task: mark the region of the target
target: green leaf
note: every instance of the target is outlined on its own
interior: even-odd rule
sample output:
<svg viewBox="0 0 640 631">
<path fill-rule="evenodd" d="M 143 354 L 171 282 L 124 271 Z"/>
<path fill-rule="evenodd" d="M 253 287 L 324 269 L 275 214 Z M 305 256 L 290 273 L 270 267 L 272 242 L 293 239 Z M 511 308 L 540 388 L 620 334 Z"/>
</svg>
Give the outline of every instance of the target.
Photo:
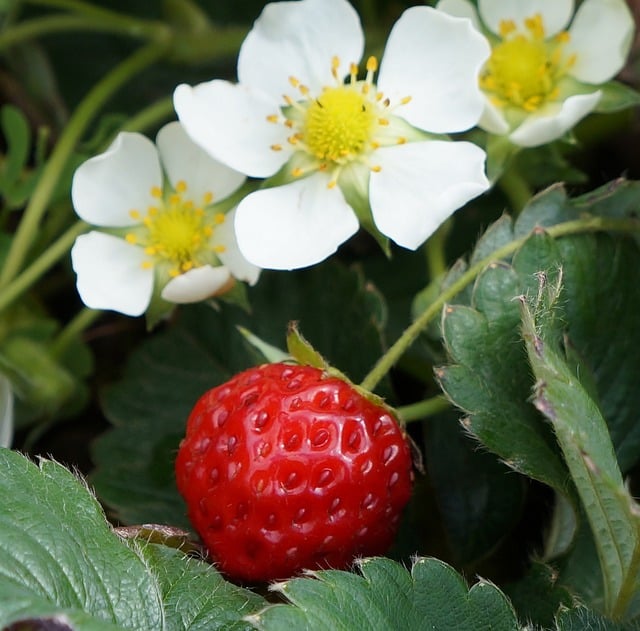
<svg viewBox="0 0 640 631">
<path fill-rule="evenodd" d="M 142 548 L 142 553 L 157 582 L 165 613 L 165 629 L 187 629 L 191 631 L 238 631 L 252 629 L 248 623 L 242 621 L 242 617 L 266 606 L 264 599 L 250 591 L 236 586 L 224 580 L 221 576 L 211 565 L 187 556 L 175 549 L 157 545 L 147 545 Z"/>
<path fill-rule="evenodd" d="M 270 363 L 274 363 L 291 360 L 291 355 L 278 347 L 268 343 L 252 333 L 247 329 L 239 325 L 238 329 L 245 339 L 261 356 L 261 360 Z"/>
<path fill-rule="evenodd" d="M 59 362 L 54 359 L 44 345 L 30 338 L 21 336 L 14 336 L 4 340 L 0 360 L 0 369 L 10 377 L 15 391 L 32 409 L 45 414 L 53 414 L 73 395 L 76 385 L 74 378 Z"/>
<path fill-rule="evenodd" d="M 547 565 L 534 561 L 524 577 L 515 583 L 506 586 L 505 590 L 516 610 L 520 619 L 529 621 L 546 629 L 552 628 L 555 617 L 561 607 L 568 608 L 574 606 L 574 600 L 569 590 L 559 583 L 557 571 Z"/>
<path fill-rule="evenodd" d="M 90 479 L 100 497 L 125 524 L 146 523 L 169 523 L 189 529 L 184 503 L 175 486 L 173 463 L 191 409 L 202 394 L 249 366 L 264 362 L 265 357 L 244 339 L 237 326 L 243 326 L 268 345 L 283 347 L 289 321 L 298 320 L 305 335 L 331 364 L 343 370 L 355 381 L 363 377 L 382 352 L 382 330 L 385 314 L 384 303 L 375 289 L 365 284 L 360 274 L 330 262 L 304 271 L 287 273 L 265 272 L 259 284 L 251 289 L 252 314 L 226 303 L 216 310 L 205 304 L 181 308 L 175 326 L 149 338 L 131 355 L 121 380 L 107 391 L 103 404 L 104 412 L 117 429 L 105 434 L 95 443 L 93 452 L 96 469 Z"/>
<path fill-rule="evenodd" d="M 640 567 L 640 510 L 625 488 L 606 423 L 597 405 L 581 385 L 579 378 L 569 367 L 560 350 L 557 332 L 557 321 L 562 315 L 558 305 L 562 284 L 549 283 L 541 277 L 537 299 L 528 301 L 523 298 L 521 302 L 523 334 L 530 364 L 536 379 L 534 404 L 552 425 L 579 495 L 594 536 L 604 580 L 605 611 L 619 618 L 623 615 L 637 586 Z"/>
<path fill-rule="evenodd" d="M 315 367 L 323 370 L 328 368 L 328 364 L 319 352 L 315 350 L 308 340 L 305 339 L 299 331 L 297 322 L 290 322 L 287 333 L 287 347 L 292 358 L 296 360 L 299 364 Z"/>
<path fill-rule="evenodd" d="M 487 446 L 517 470 L 550 484 L 562 493 L 566 493 L 564 465 L 558 466 L 557 446 L 546 425 L 528 403 L 530 376 L 521 342 L 518 338 L 519 317 L 513 297 L 537 291 L 535 277 L 537 272 L 562 268 L 564 272 L 566 309 L 563 325 L 572 349 L 572 362 L 579 364 L 591 391 L 597 391 L 597 399 L 607 420 L 622 471 L 628 472 L 640 458 L 640 430 L 635 412 L 640 406 L 640 357 L 628 351 L 628 340 L 640 327 L 640 293 L 634 271 L 640 263 L 638 249 L 629 238 L 588 235 L 572 236 L 552 240 L 540 231 L 540 226 L 550 226 L 590 214 L 605 217 L 633 217 L 640 203 L 640 183 L 618 180 L 576 199 L 569 199 L 561 186 L 555 186 L 534 198 L 524 210 L 512 228 L 506 219 L 499 220 L 480 241 L 471 261 L 482 259 L 515 238 L 532 234 L 509 262 L 493 264 L 478 277 L 472 290 L 458 294 L 457 303 L 446 308 L 443 315 L 443 334 L 453 362 L 438 371 L 444 388 L 455 403 L 469 414 L 468 427 Z"/>
<path fill-rule="evenodd" d="M 595 112 L 602 113 L 610 113 L 637 106 L 640 104 L 640 93 L 626 85 L 616 81 L 610 81 L 598 87 L 603 94 L 597 105 Z"/>
<path fill-rule="evenodd" d="M 533 407 L 528 404 L 531 383 L 520 338 L 518 305 L 513 299 L 523 292 L 518 272 L 506 264 L 494 264 L 478 277 L 474 287 L 471 307 L 453 305 L 444 309 L 442 326 L 444 338 L 452 363 L 437 369 L 436 374 L 444 391 L 456 405 L 466 411 L 465 427 L 516 471 L 547 483 L 562 493 L 566 493 L 566 469 L 559 456 L 553 435 Z"/>
<path fill-rule="evenodd" d="M 17 108 L 11 105 L 5 105 L 0 111 L 0 124 L 7 143 L 7 149 L 6 160 L 1 171 L 1 183 L 3 190 L 14 184 L 21 176 L 27 162 L 31 143 L 29 123 L 23 113 Z"/>
<path fill-rule="evenodd" d="M 316 631 L 353 631 L 363 629 L 374 631 L 414 631 L 418 629 L 455 629 L 459 631 L 490 629 L 494 631 L 513 631 L 520 629 L 514 611 L 507 598 L 493 585 L 480 579 L 470 590 L 462 577 L 446 564 L 433 558 L 417 558 L 410 571 L 386 558 L 361 559 L 357 564 L 360 574 L 337 571 L 317 571 L 304 578 L 296 578 L 273 587 L 291 603 L 271 606 L 248 618 L 258 629 L 266 631 L 282 631 L 290 629 L 305 629 Z"/>
<path fill-rule="evenodd" d="M 61 616 L 78 631 L 103 631 L 121 629 L 187 630 L 208 629 L 247 629 L 241 618 L 266 604 L 259 596 L 224 581 L 211 565 L 187 557 L 179 550 L 150 543 L 133 541 L 129 544 L 116 535 L 106 520 L 98 503 L 81 481 L 59 464 L 41 459 L 38 467 L 16 452 L 0 449 L 0 495 L 3 499 L 0 509 L 0 628 L 21 620 Z"/>
<path fill-rule="evenodd" d="M 43 460 L 36 466 L 17 453 L 0 449 L 0 495 L 3 499 L 0 508 L 0 627 L 27 615 L 50 615 L 58 612 L 91 614 L 96 620 L 128 628 L 162 629 L 162 611 L 153 579 L 142 560 L 112 532 L 97 502 L 77 478 L 59 464 Z"/>
<path fill-rule="evenodd" d="M 564 610 L 557 616 L 555 630 L 560 631 L 637 631 L 640 627 L 636 624 L 625 624 L 608 619 L 582 605 L 576 608 Z"/>
<path fill-rule="evenodd" d="M 445 532 L 453 555 L 458 563 L 467 564 L 477 561 L 488 554 L 516 524 L 521 515 L 525 491 L 523 477 L 511 473 L 493 454 L 477 449 L 477 444 L 467 436 L 460 424 L 456 423 L 452 413 L 429 419 L 425 429 L 425 460 L 429 473 L 429 479 L 437 498 L 439 512 L 445 526 Z"/>
</svg>

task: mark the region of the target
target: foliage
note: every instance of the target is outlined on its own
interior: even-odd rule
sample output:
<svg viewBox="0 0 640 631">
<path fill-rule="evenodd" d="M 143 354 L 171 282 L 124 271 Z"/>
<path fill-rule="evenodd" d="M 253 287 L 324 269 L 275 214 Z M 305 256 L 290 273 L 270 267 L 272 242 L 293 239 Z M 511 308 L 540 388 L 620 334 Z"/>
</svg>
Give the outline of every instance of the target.
<svg viewBox="0 0 640 631">
<path fill-rule="evenodd" d="M 545 145 L 527 147 L 478 125 L 448 138 L 412 126 L 382 98 L 398 143 L 472 143 L 486 152 L 487 190 L 440 224 L 423 246 L 405 250 L 386 235 L 412 237 L 412 229 L 378 228 L 369 186 L 378 163 L 340 164 L 328 190 L 339 188 L 363 228 L 329 259 L 304 269 L 262 270 L 257 283 L 231 282 L 198 304 L 173 304 L 155 284 L 146 321 L 81 304 L 71 248 L 90 227 L 74 215 L 73 178 L 79 165 L 105 151 L 122 131 L 150 137 L 176 116 L 171 97 L 176 85 L 235 79 L 237 51 L 266 2 L 219 3 L 179 0 L 96 3 L 79 0 L 27 0 L 0 3 L 0 526 L 0 629 L 127 629 L 342 629 L 489 629 L 509 631 L 640 630 L 640 423 L 640 356 L 636 351 L 640 326 L 640 166 L 637 149 L 640 77 L 637 44 L 616 80 L 603 81 L 593 112 Z M 416 485 L 389 556 L 357 559 L 349 570 L 313 568 L 271 585 L 235 585 L 218 572 L 191 527 L 174 479 L 174 461 L 190 410 L 201 394 L 254 364 L 293 359 L 324 368 L 392 407 L 408 432 L 415 455 Z M 383 43 L 410 2 L 352 1 L 366 33 L 367 53 L 382 58 Z M 271 194 L 280 185 L 297 181 L 296 168 L 328 170 L 313 157 L 299 155 L 263 181 L 252 176 L 216 210 L 223 215 L 256 192 Z M 561 96 L 592 97 L 595 86 L 574 77 L 562 84 Z M 133 241 L 127 225 L 105 227 L 107 235 Z M 514 130 L 537 108 L 530 105 L 525 114 L 507 118 Z M 368 64 L 362 94 L 376 87 Z M 424 215 L 445 202 L 424 199 Z M 474 12 L 479 3 L 443 3 Z M 307 87 L 291 80 L 292 85 L 305 100 Z M 492 47 L 504 34 L 485 32 Z M 398 189 L 398 204 L 406 202 L 403 180 Z M 301 119 L 286 119 L 299 134 Z"/>
</svg>

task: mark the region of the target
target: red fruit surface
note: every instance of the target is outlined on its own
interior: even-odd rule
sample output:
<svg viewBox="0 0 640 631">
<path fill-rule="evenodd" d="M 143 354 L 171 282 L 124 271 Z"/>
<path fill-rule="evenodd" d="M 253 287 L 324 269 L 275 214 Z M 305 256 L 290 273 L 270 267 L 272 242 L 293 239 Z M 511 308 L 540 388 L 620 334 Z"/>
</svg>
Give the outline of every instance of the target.
<svg viewBox="0 0 640 631">
<path fill-rule="evenodd" d="M 406 436 L 388 410 L 369 401 L 347 383 L 314 367 L 283 364 L 269 364 L 247 370 L 203 395 L 192 410 L 175 465 L 178 488 L 187 502 L 189 517 L 219 569 L 235 580 L 256 582 L 288 578 L 304 568 L 346 568 L 355 557 L 384 554 L 392 543 L 402 510 L 410 498 L 413 479 L 412 458 Z"/>
</svg>

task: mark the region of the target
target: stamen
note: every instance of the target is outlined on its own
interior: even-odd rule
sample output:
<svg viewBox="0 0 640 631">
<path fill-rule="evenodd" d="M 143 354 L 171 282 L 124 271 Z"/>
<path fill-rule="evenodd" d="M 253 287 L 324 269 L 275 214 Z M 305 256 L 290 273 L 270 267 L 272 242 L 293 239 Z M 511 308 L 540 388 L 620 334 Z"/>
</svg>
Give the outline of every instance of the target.
<svg viewBox="0 0 640 631">
<path fill-rule="evenodd" d="M 162 196 L 162 190 L 161 188 L 157 186 L 153 186 L 151 190 L 151 195 L 155 198 L 161 198 Z"/>
<path fill-rule="evenodd" d="M 556 98 L 558 94 L 557 84 L 576 61 L 575 55 L 566 56 L 563 47 L 569 40 L 569 34 L 563 31 L 546 40 L 544 23 L 541 13 L 523 19 L 524 29 L 518 31 L 514 20 L 502 20 L 499 25 L 499 32 L 504 40 L 493 47 L 492 53 L 481 74 L 479 81 L 480 87 L 486 92 L 489 99 L 499 107 L 512 106 L 521 108 L 526 112 L 533 112 L 538 110 L 547 102 Z"/>
<path fill-rule="evenodd" d="M 338 56 L 333 56 L 331 62 L 331 70 L 332 76 L 336 79 L 338 79 L 338 71 L 340 64 L 340 60 Z"/>
<path fill-rule="evenodd" d="M 499 34 L 503 39 L 507 37 L 516 30 L 516 26 L 515 21 L 511 20 L 501 20 L 499 24 Z"/>
</svg>

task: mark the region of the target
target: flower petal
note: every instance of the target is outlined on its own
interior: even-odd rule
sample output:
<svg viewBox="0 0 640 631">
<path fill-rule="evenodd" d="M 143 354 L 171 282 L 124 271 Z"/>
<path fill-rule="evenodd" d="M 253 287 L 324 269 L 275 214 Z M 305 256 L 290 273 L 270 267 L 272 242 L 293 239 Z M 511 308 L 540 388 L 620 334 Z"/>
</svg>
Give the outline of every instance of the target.
<svg viewBox="0 0 640 631">
<path fill-rule="evenodd" d="M 503 135 L 509 131 L 509 125 L 501 109 L 497 107 L 487 99 L 485 101 L 485 107 L 481 118 L 478 124 L 478 126 L 492 134 Z"/>
<path fill-rule="evenodd" d="M 232 278 L 231 274 L 227 268 L 223 266 L 214 267 L 206 265 L 191 270 L 172 279 L 164 288 L 161 293 L 162 298 L 170 302 L 181 304 L 200 302 L 216 294 L 228 284 Z"/>
<path fill-rule="evenodd" d="M 72 264 L 77 276 L 77 289 L 84 304 L 93 309 L 109 309 L 133 316 L 141 315 L 146 310 L 151 297 L 153 286 L 153 269 L 143 269 L 142 264 L 146 257 L 142 249 L 114 236 L 95 231 L 77 237 L 71 252 Z"/>
<path fill-rule="evenodd" d="M 457 209 L 487 189 L 490 185 L 484 173 L 485 152 L 474 144 L 468 142 L 426 141 L 380 149 L 376 154 L 376 159 L 381 168 L 380 172 L 371 174 L 370 187 L 370 196 L 373 218 L 379 230 L 405 248 L 416 249 Z"/>
<path fill-rule="evenodd" d="M 486 40 L 472 25 L 468 19 L 453 17 L 429 7 L 414 7 L 405 11 L 394 26 L 389 37 L 380 69 L 378 86 L 393 104 L 410 95 L 411 101 L 397 109 L 394 114 L 404 118 L 412 125 L 431 132 L 440 133 L 462 131 L 476 124 L 483 110 L 484 100 L 478 85 L 478 75 L 491 50 Z"/>
<path fill-rule="evenodd" d="M 611 79 L 622 69 L 630 49 L 634 32 L 634 20 L 626 2 L 622 0 L 585 0 L 578 9 L 570 29 L 571 37 L 566 49 L 567 53 L 576 55 L 576 62 L 569 73 L 579 80 L 593 84 L 601 84 Z"/>
<path fill-rule="evenodd" d="M 235 231 L 235 223 L 236 209 L 234 209 L 226 215 L 223 223 L 216 226 L 212 240 L 213 245 L 224 246 L 224 251 L 218 254 L 219 259 L 229 270 L 236 279 L 245 281 L 252 285 L 256 283 L 259 277 L 261 269 L 247 260 L 240 251 L 237 241 Z"/>
<path fill-rule="evenodd" d="M 514 144 L 525 147 L 532 147 L 545 144 L 560 137 L 568 131 L 579 121 L 592 111 L 600 100 L 601 92 L 596 91 L 590 94 L 577 95 L 567 98 L 561 105 L 544 109 L 538 114 L 529 117 L 510 135 L 510 139 Z"/>
<path fill-rule="evenodd" d="M 174 107 L 180 120 L 189 136 L 211 156 L 238 171 L 253 177 L 267 177 L 274 174 L 288 159 L 292 150 L 286 141 L 287 131 L 283 125 L 268 122 L 266 117 L 279 113 L 279 106 L 262 93 L 221 80 L 215 80 L 192 87 L 181 83 L 174 92 Z M 271 145 L 282 145 L 282 151 L 274 151 Z"/>
<path fill-rule="evenodd" d="M 116 138 L 107 151 L 84 162 L 74 173 L 71 192 L 74 208 L 81 219 L 98 226 L 113 227 L 129 226 L 139 223 L 128 214 L 133 208 L 143 213 L 154 201 L 151 192 L 152 187 L 162 187 L 162 173 L 156 146 L 146 137 L 137 133 L 121 132 Z"/>
<path fill-rule="evenodd" d="M 14 417 L 14 396 L 10 381 L 4 375 L 0 374 L 0 447 L 10 448 L 13 439 Z"/>
<path fill-rule="evenodd" d="M 289 77 L 294 76 L 310 89 L 312 94 L 318 93 L 323 86 L 335 83 L 332 75 L 332 58 L 337 56 L 340 62 L 338 77 L 348 74 L 350 63 L 359 63 L 364 47 L 364 38 L 358 14 L 346 0 L 302 0 L 267 4 L 241 46 L 238 62 L 238 78 L 240 83 L 259 89 L 270 95 L 279 102 L 284 94 L 289 94 L 295 98 Z"/>
<path fill-rule="evenodd" d="M 174 188 L 179 180 L 187 183 L 188 198 L 199 204 L 206 193 L 212 193 L 215 201 L 219 201 L 227 197 L 237 190 L 245 181 L 245 176 L 214 159 L 199 146 L 193 142 L 179 122 L 173 122 L 166 125 L 159 131 L 156 141 L 161 160 L 165 168 L 169 180 Z"/>
<path fill-rule="evenodd" d="M 310 266 L 323 260 L 336 251 L 337 247 L 357 231 L 359 226 L 355 213 L 346 202 L 339 188 L 328 188 L 329 175 L 317 173 L 311 176 L 283 186 L 260 190 L 247 196 L 239 205 L 236 214 L 235 228 L 240 250 L 247 259 L 262 268 L 279 269 L 292 269 Z"/>
<path fill-rule="evenodd" d="M 469 0 L 441 0 L 437 3 L 436 8 L 438 11 L 442 11 L 452 16 L 459 17 L 465 17 L 471 19 L 472 23 L 476 29 L 480 31 L 482 27 L 481 26 L 479 16 L 475 7 Z"/>
<path fill-rule="evenodd" d="M 479 0 L 478 7 L 481 18 L 490 30 L 499 35 L 500 30 L 500 22 L 504 20 L 513 20 L 521 31 L 524 27 L 524 20 L 538 14 L 542 15 L 546 36 L 552 36 L 565 28 L 573 14 L 574 6 L 573 0 Z"/>
</svg>

